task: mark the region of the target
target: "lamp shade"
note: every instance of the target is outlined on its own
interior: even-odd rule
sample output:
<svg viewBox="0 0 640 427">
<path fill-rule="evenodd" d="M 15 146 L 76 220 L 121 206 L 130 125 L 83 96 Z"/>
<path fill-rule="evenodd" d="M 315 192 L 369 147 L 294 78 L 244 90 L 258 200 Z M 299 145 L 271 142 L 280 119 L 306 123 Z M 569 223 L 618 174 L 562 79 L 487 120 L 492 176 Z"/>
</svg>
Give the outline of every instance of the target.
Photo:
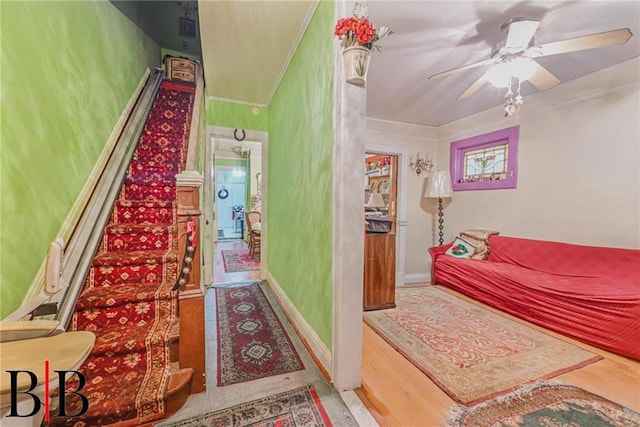
<svg viewBox="0 0 640 427">
<path fill-rule="evenodd" d="M 386 206 L 383 199 L 382 194 L 375 192 L 370 194 L 370 198 L 365 206 L 368 208 L 383 208 Z"/>
<path fill-rule="evenodd" d="M 449 171 L 445 170 L 440 170 L 431 174 L 428 183 L 424 196 L 428 198 L 445 198 L 452 197 L 453 193 L 452 182 L 450 176 Z"/>
</svg>

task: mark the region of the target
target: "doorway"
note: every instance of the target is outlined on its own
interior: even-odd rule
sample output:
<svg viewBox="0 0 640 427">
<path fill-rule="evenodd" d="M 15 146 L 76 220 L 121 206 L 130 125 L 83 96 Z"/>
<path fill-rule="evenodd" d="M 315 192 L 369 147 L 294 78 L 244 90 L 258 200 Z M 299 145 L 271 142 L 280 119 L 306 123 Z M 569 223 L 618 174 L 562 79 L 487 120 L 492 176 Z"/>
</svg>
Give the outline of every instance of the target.
<svg viewBox="0 0 640 427">
<path fill-rule="evenodd" d="M 217 241 L 238 240 L 244 238 L 245 222 L 245 216 L 247 196 L 247 168 L 243 166 L 218 166 L 216 169 L 216 187 L 217 209 L 216 215 L 217 219 Z"/>
<path fill-rule="evenodd" d="M 398 156 L 366 151 L 364 161 L 365 193 L 365 223 L 363 289 L 363 307 L 364 311 L 386 309 L 395 307 L 396 272 L 396 254 L 397 182 Z"/>
<path fill-rule="evenodd" d="M 259 270 L 250 272 L 259 280 L 265 278 L 267 263 L 267 183 L 268 177 L 266 160 L 268 137 L 267 133 L 247 130 L 240 132 L 236 129 L 213 126 L 207 126 L 208 142 L 205 148 L 205 181 L 203 193 L 203 226 L 205 230 L 202 241 L 204 282 L 208 286 L 216 283 L 246 279 L 240 275 L 248 272 L 231 272 L 226 270 L 220 252 L 225 251 L 248 251 L 246 212 L 257 209 L 262 212 L 261 225 L 262 231 L 260 255 L 253 258 L 258 262 Z M 247 137 L 241 141 L 236 140 L 238 134 Z M 240 204 L 244 210 L 238 216 Z M 231 258 L 226 261 L 234 262 Z"/>
<path fill-rule="evenodd" d="M 393 155 L 383 154 L 367 151 L 365 154 L 365 212 L 369 211 L 371 213 L 379 212 L 391 220 L 391 225 L 389 232 L 395 234 L 396 230 L 397 204 L 397 181 L 398 155 Z M 380 196 L 373 196 L 377 193 Z"/>
<path fill-rule="evenodd" d="M 214 253 L 214 262 L 213 283 L 219 285 L 225 283 L 232 283 L 259 280 L 262 261 L 260 251 L 254 249 L 251 243 L 255 242 L 254 233 L 249 231 L 250 225 L 249 217 L 255 218 L 255 214 L 248 213 L 260 209 L 261 193 L 256 176 L 261 177 L 262 152 L 260 143 L 253 141 L 219 138 L 215 138 L 215 184 L 214 203 L 216 215 L 216 241 Z"/>
<path fill-rule="evenodd" d="M 389 191 L 389 195 L 383 194 L 383 199 L 387 201 L 386 205 L 387 211 L 393 219 L 393 231 L 395 235 L 395 286 L 405 286 L 406 231 L 407 227 L 407 187 L 408 151 L 407 147 L 372 144 L 367 144 L 365 148 L 365 205 L 368 201 L 370 192 L 374 189 L 373 184 L 376 184 L 375 189 L 379 189 L 383 192 Z M 367 165 L 366 159 L 373 156 L 386 157 L 393 160 L 393 184 L 384 182 L 380 188 L 380 182 L 386 179 L 374 176 L 386 174 L 384 173 L 367 172 L 367 168 L 375 168 Z"/>
</svg>

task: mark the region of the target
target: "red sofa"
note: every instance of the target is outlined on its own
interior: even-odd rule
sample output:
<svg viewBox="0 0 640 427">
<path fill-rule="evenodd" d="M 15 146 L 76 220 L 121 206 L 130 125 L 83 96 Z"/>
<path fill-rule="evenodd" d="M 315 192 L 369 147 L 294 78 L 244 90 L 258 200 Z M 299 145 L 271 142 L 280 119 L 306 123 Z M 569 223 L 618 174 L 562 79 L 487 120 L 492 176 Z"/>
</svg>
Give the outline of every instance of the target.
<svg viewBox="0 0 640 427">
<path fill-rule="evenodd" d="M 526 320 L 595 346 L 635 359 L 640 361 L 640 250 L 597 247 L 493 235 L 488 238 L 490 251 L 487 260 L 460 259 L 444 254 L 451 244 L 429 249 L 432 259 L 432 281 L 451 288 L 477 300 Z"/>
</svg>

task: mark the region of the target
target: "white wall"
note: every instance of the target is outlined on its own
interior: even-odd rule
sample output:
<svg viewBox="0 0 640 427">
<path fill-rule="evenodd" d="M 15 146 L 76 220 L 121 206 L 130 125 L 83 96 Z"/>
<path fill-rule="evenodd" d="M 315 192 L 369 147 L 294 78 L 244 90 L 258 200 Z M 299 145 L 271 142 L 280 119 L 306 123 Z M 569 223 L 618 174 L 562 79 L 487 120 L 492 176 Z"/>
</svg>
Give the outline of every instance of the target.
<svg viewBox="0 0 640 427">
<path fill-rule="evenodd" d="M 451 241 L 460 231 L 470 228 L 486 228 L 498 230 L 504 235 L 604 246 L 640 248 L 640 60 L 636 58 L 621 64 L 560 85 L 553 89 L 526 96 L 520 116 L 519 169 L 517 189 L 468 191 L 455 192 L 453 198 L 445 207 L 445 241 Z M 448 169 L 450 142 L 512 126 L 517 122 L 515 118 L 503 119 L 501 107 L 497 107 L 437 128 L 367 119 L 367 144 L 393 145 L 408 148 L 410 154 L 431 152 L 437 169 Z M 431 262 L 426 249 L 437 243 L 437 213 L 435 201 L 422 197 L 427 182 L 424 173 L 420 178 L 410 171 L 407 186 L 407 212 L 406 272 L 408 277 L 429 279 Z"/>
<path fill-rule="evenodd" d="M 640 119 L 639 63 L 637 59 L 619 66 L 559 85 L 555 88 L 525 98 L 520 120 L 519 165 L 518 185 L 516 189 L 469 191 L 456 192 L 445 212 L 446 241 L 450 241 L 459 232 L 468 228 L 490 228 L 507 235 L 602 246 L 640 248 Z M 439 127 L 438 164 L 449 165 L 449 143 L 459 139 L 514 125 L 514 121 L 501 119 L 501 109 L 497 108 Z"/>
</svg>

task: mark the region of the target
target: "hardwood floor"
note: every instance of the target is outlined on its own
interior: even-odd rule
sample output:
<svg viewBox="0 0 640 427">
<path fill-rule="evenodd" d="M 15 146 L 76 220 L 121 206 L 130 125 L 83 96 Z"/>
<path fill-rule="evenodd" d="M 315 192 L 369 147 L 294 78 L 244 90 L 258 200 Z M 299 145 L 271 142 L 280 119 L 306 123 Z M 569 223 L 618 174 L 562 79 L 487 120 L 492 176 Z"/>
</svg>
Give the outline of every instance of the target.
<svg viewBox="0 0 640 427">
<path fill-rule="evenodd" d="M 355 391 L 381 426 L 423 427 L 430 426 L 443 426 L 445 415 L 453 400 L 425 375 L 388 344 L 369 327 L 363 324 L 363 348 L 362 387 Z M 579 342 L 486 306 L 449 289 L 442 288 L 448 292 L 504 316 L 603 356 L 602 360 L 554 378 L 585 389 L 636 411 L 640 411 L 640 362 L 629 359 Z"/>
</svg>

